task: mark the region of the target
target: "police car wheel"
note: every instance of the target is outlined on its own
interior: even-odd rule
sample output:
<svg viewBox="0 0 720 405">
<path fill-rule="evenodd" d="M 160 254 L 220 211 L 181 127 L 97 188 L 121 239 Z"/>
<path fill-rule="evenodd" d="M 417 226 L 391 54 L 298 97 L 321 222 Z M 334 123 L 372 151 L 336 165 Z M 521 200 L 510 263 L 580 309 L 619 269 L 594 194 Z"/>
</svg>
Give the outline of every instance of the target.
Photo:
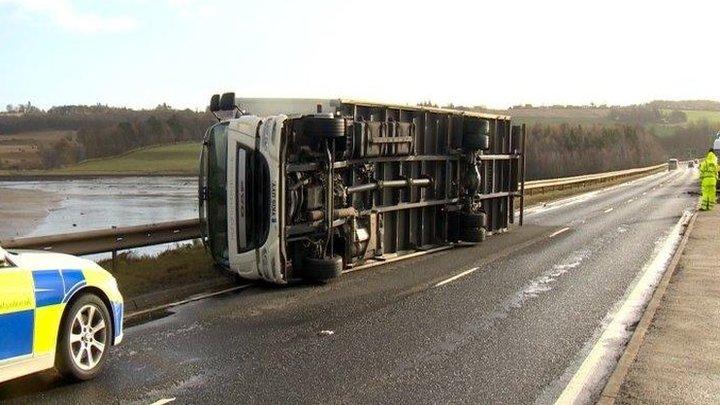
<svg viewBox="0 0 720 405">
<path fill-rule="evenodd" d="M 58 341 L 56 359 L 56 368 L 67 378 L 78 380 L 87 380 L 95 377 L 101 370 L 106 360 L 111 343 L 112 335 L 111 331 L 112 325 L 109 313 L 103 301 L 94 294 L 83 294 L 73 302 L 63 319 Z"/>
</svg>

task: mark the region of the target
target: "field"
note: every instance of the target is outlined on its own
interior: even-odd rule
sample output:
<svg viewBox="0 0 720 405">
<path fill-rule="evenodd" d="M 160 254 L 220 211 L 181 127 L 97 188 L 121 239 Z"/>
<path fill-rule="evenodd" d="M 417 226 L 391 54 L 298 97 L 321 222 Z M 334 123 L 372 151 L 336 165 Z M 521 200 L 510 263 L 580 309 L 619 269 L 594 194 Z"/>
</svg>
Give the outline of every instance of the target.
<svg viewBox="0 0 720 405">
<path fill-rule="evenodd" d="M 58 141 L 64 137 L 70 142 L 76 142 L 76 131 L 68 130 L 42 131 L 27 132 L 9 135 L 5 134 L 0 136 L 0 167 L 9 169 L 20 170 L 26 170 L 39 169 L 43 167 L 42 156 L 39 147 L 40 145 Z"/>
<path fill-rule="evenodd" d="M 687 122 L 696 122 L 700 121 L 705 120 L 709 122 L 720 122 L 720 111 L 706 110 L 681 110 L 686 114 L 687 118 Z M 670 113 L 672 110 L 663 109 L 662 112 L 666 114 Z"/>
<path fill-rule="evenodd" d="M 688 122 L 695 122 L 703 120 L 706 120 L 710 122 L 720 122 L 720 111 L 713 111 L 691 110 L 683 110 L 687 116 Z"/>
<path fill-rule="evenodd" d="M 116 157 L 89 160 L 79 164 L 49 171 L 46 173 L 55 174 L 117 174 L 140 175 L 196 175 L 198 171 L 199 155 L 202 146 L 198 142 L 182 143 L 137 149 Z"/>
</svg>

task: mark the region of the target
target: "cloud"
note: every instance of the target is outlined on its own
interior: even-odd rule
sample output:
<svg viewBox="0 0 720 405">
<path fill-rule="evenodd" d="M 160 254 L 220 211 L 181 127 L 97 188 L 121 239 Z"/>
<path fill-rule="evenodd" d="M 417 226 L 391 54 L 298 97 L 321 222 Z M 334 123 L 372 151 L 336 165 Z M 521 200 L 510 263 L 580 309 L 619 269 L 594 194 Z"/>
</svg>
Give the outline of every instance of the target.
<svg viewBox="0 0 720 405">
<path fill-rule="evenodd" d="M 217 12 L 219 6 L 214 7 L 203 1 L 193 0 L 166 0 L 166 2 L 171 8 L 176 10 L 181 17 L 194 17 L 209 18 L 214 17 L 218 14 Z"/>
<path fill-rule="evenodd" d="M 68 0 L 0 0 L 0 5 L 8 4 L 22 16 L 31 20 L 43 19 L 49 21 L 54 25 L 65 30 L 82 33 L 124 32 L 133 30 L 137 25 L 137 20 L 126 16 L 104 16 L 94 13 L 79 10 Z"/>
</svg>

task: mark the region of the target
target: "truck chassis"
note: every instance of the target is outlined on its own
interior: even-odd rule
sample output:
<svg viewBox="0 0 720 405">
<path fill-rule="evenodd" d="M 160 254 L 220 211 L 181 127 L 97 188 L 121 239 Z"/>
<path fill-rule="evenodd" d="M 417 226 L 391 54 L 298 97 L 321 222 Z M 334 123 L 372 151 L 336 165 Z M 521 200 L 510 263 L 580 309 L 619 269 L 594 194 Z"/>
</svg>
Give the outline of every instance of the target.
<svg viewBox="0 0 720 405">
<path fill-rule="evenodd" d="M 280 244 L 288 275 L 321 281 L 336 277 L 341 271 L 373 262 L 457 244 L 481 242 L 487 235 L 506 231 L 515 220 L 514 199 L 520 199 L 520 226 L 522 222 L 525 130 L 523 126 L 512 126 L 510 117 L 444 109 L 380 104 L 348 100 L 338 100 L 335 113 L 307 115 L 285 119 L 281 157 L 281 215 Z"/>
</svg>

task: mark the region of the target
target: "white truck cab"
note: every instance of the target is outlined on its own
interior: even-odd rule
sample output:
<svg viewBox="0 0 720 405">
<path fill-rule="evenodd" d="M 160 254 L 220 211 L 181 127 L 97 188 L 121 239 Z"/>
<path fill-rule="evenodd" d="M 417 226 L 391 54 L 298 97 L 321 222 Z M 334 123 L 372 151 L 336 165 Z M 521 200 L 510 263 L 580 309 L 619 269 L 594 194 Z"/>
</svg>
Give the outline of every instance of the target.
<svg viewBox="0 0 720 405">
<path fill-rule="evenodd" d="M 279 218 L 278 186 L 280 182 L 280 139 L 282 126 L 285 116 L 268 117 L 262 118 L 250 115 L 244 115 L 220 121 L 206 132 L 201 161 L 201 191 L 206 198 L 201 198 L 200 210 L 207 235 L 213 235 L 208 241 L 210 251 L 216 262 L 233 270 L 244 279 L 263 279 L 274 283 L 285 284 L 287 280 L 285 272 L 281 265 L 279 246 L 280 223 Z"/>
</svg>

